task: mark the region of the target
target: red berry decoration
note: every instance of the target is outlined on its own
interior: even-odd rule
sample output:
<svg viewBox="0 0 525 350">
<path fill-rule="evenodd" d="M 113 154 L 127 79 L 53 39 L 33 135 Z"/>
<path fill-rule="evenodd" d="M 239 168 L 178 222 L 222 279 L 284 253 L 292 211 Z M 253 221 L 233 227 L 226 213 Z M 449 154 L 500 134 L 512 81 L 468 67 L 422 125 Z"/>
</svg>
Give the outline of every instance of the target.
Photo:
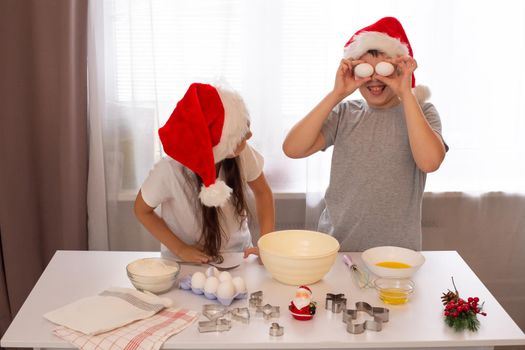
<svg viewBox="0 0 525 350">
<path fill-rule="evenodd" d="M 453 277 L 452 278 L 452 283 L 454 287 L 454 292 L 449 290 L 441 297 L 443 304 L 445 307 L 443 312 L 445 323 L 456 331 L 461 331 L 467 329 L 474 332 L 479 329 L 480 323 L 477 317 L 478 314 L 486 316 L 486 312 L 482 312 L 483 303 L 478 307 L 479 297 L 470 297 L 465 300 L 459 297 L 459 294 L 455 285 Z"/>
</svg>

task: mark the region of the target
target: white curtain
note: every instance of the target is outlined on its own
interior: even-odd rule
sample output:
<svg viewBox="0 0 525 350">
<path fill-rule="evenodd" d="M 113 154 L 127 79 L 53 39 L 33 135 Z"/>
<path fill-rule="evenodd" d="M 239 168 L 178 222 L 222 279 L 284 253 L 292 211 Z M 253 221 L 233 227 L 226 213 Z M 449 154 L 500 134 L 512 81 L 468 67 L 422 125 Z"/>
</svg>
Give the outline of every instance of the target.
<svg viewBox="0 0 525 350">
<path fill-rule="evenodd" d="M 330 151 L 304 160 L 289 160 L 282 154 L 281 145 L 287 131 L 331 89 L 344 44 L 356 30 L 388 15 L 398 17 L 405 27 L 419 65 L 416 75 L 417 83 L 429 86 L 433 93 L 432 101 L 441 114 L 444 136 L 451 149 L 441 169 L 428 177 L 427 191 L 487 192 L 492 191 L 523 192 L 525 188 L 525 121 L 522 104 L 525 97 L 525 71 L 521 62 L 525 52 L 525 3 L 506 0 L 495 2 L 429 0 L 425 1 L 271 0 L 92 0 L 90 4 L 89 56 L 90 126 L 89 221 L 90 249 L 111 249 L 114 234 L 122 229 L 118 222 L 119 202 L 133 199 L 153 163 L 162 155 L 156 132 L 166 119 L 191 82 L 224 78 L 244 96 L 252 116 L 253 145 L 265 155 L 265 172 L 275 193 L 307 193 L 306 226 L 311 227 L 316 223 L 329 173 Z"/>
</svg>

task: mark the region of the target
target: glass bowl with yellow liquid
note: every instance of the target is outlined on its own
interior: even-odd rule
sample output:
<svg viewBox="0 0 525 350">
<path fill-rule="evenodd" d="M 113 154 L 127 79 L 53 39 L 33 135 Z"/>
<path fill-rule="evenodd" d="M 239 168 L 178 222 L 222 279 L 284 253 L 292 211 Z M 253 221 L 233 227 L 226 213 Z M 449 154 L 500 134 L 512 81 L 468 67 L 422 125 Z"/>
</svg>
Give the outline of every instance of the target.
<svg viewBox="0 0 525 350">
<path fill-rule="evenodd" d="M 424 256 L 419 252 L 405 248 L 393 246 L 381 246 L 368 249 L 362 253 L 361 257 L 367 269 L 375 275 L 382 278 L 386 278 L 409 279 L 414 275 L 425 262 Z"/>
<path fill-rule="evenodd" d="M 374 282 L 375 289 L 378 291 L 378 295 L 381 300 L 386 304 L 393 305 L 399 305 L 407 303 L 411 294 L 414 292 L 415 287 L 414 282 L 409 279 L 378 278 Z"/>
</svg>

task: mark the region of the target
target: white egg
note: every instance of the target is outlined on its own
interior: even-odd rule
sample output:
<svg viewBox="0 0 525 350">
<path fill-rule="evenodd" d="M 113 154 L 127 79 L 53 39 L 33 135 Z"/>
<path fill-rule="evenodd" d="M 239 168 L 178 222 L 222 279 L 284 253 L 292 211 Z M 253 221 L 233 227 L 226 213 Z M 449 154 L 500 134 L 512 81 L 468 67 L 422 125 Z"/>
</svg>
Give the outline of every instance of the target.
<svg viewBox="0 0 525 350">
<path fill-rule="evenodd" d="M 220 273 L 218 269 L 215 267 L 209 267 L 206 272 L 206 275 L 209 277 L 213 276 L 218 278 Z"/>
<path fill-rule="evenodd" d="M 205 283 L 204 286 L 204 291 L 205 293 L 214 294 L 217 292 L 217 289 L 219 285 L 219 279 L 214 276 L 212 276 L 207 278 Z"/>
<path fill-rule="evenodd" d="M 200 289 L 204 288 L 206 277 L 203 272 L 195 272 L 192 276 L 191 281 L 191 285 L 192 289 Z"/>
<path fill-rule="evenodd" d="M 217 292 L 217 298 L 223 299 L 226 300 L 231 299 L 234 297 L 235 293 L 235 287 L 231 280 L 225 280 L 227 281 L 223 281 L 218 285 Z"/>
<path fill-rule="evenodd" d="M 390 76 L 394 71 L 394 67 L 391 63 L 382 61 L 383 62 L 379 62 L 375 67 L 375 70 L 377 74 L 384 76 Z"/>
<path fill-rule="evenodd" d="M 235 277 L 232 279 L 232 283 L 234 284 L 236 291 L 236 293 L 242 293 L 246 292 L 246 285 L 242 277 Z"/>
<path fill-rule="evenodd" d="M 218 277 L 221 282 L 230 280 L 231 282 L 232 278 L 231 274 L 227 271 L 224 271 L 220 273 Z"/>
<path fill-rule="evenodd" d="M 367 63 L 361 63 L 354 67 L 354 74 L 359 77 L 363 78 L 371 76 L 373 74 L 374 70 L 373 66 Z"/>
</svg>

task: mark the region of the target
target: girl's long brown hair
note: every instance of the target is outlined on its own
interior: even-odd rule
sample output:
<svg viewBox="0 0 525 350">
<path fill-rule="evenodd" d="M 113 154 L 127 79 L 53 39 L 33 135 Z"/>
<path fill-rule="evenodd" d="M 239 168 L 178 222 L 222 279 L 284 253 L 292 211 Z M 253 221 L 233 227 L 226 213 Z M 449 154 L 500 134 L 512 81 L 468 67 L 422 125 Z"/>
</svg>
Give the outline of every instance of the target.
<svg viewBox="0 0 525 350">
<path fill-rule="evenodd" d="M 244 192 L 244 186 L 238 162 L 238 157 L 233 158 L 227 158 L 216 164 L 217 177 L 222 167 L 226 184 L 233 190 L 230 199 L 234 207 L 236 217 L 239 218 L 240 225 L 242 225 L 243 220 L 247 218 L 249 212 Z M 199 242 L 203 243 L 203 248 L 205 253 L 214 258 L 218 257 L 223 239 L 224 231 L 220 224 L 219 217 L 222 213 L 221 207 L 208 207 L 200 203 L 201 210 L 202 226 L 201 236 Z M 197 191 L 199 191 L 203 183 L 201 177 L 195 174 L 193 182 Z M 185 176 L 188 178 L 189 174 L 185 172 Z"/>
</svg>

